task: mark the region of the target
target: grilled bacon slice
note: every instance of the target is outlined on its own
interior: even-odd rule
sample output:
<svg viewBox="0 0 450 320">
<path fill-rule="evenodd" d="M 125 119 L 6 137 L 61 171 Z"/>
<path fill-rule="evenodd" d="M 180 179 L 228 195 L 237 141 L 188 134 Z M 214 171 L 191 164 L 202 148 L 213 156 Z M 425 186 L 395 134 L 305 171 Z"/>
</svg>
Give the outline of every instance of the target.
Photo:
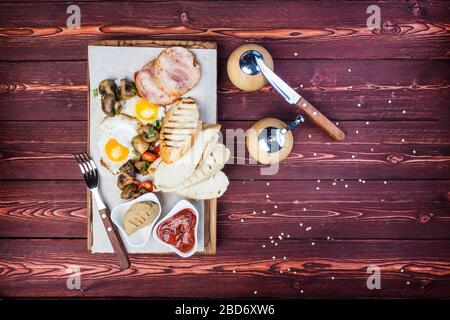
<svg viewBox="0 0 450 320">
<path fill-rule="evenodd" d="M 136 75 L 136 84 L 139 94 L 154 104 L 163 105 L 167 105 L 172 103 L 178 99 L 184 94 L 193 88 L 198 82 L 200 78 L 200 66 L 192 52 L 182 47 L 171 47 L 163 50 L 157 58 L 144 66 Z"/>
</svg>

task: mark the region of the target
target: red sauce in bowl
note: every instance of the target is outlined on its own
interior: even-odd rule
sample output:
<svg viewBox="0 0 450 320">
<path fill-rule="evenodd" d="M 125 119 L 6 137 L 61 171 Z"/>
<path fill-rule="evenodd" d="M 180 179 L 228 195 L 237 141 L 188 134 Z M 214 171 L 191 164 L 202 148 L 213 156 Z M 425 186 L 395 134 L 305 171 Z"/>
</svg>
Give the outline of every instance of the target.
<svg viewBox="0 0 450 320">
<path fill-rule="evenodd" d="M 181 252 L 185 253 L 191 251 L 195 243 L 195 236 L 196 238 L 195 230 L 197 218 L 194 212 L 190 209 L 183 209 L 159 225 L 157 229 L 157 236 L 164 242 L 168 244 L 172 245 L 176 248 Z"/>
</svg>

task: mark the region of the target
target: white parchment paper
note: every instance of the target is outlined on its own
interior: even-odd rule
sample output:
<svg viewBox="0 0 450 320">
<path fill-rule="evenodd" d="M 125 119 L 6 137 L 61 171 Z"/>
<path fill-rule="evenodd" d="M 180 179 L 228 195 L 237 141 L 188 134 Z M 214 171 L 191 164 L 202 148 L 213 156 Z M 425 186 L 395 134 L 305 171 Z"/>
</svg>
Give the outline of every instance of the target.
<svg viewBox="0 0 450 320">
<path fill-rule="evenodd" d="M 93 89 L 98 87 L 99 83 L 104 79 L 123 78 L 133 79 L 134 73 L 151 60 L 156 57 L 164 48 L 130 47 L 100 46 L 88 46 L 89 75 L 90 79 L 90 120 L 89 129 L 90 153 L 99 168 L 101 194 L 105 203 L 111 211 L 117 205 L 124 202 L 120 197 L 120 191 L 116 186 L 117 176 L 113 176 L 109 171 L 100 165 L 100 152 L 97 148 L 97 137 L 100 124 L 105 116 L 101 109 L 101 100 L 100 95 L 94 98 Z M 201 77 L 199 82 L 192 90 L 184 95 L 195 99 L 199 107 L 202 121 L 210 123 L 216 123 L 217 115 L 217 54 L 215 49 L 189 49 L 194 53 L 201 67 Z M 93 240 L 92 253 L 114 252 L 96 208 L 95 200 L 92 204 L 93 216 Z M 160 253 L 169 252 L 167 247 L 159 244 L 151 238 L 147 245 L 139 248 L 131 248 L 125 243 L 128 253 Z M 198 242 L 197 251 L 204 251 L 204 201 L 191 201 L 200 214 L 198 229 Z M 160 193 L 155 193 L 162 204 L 162 211 L 160 219 L 164 217 L 181 197 L 174 193 Z"/>
</svg>

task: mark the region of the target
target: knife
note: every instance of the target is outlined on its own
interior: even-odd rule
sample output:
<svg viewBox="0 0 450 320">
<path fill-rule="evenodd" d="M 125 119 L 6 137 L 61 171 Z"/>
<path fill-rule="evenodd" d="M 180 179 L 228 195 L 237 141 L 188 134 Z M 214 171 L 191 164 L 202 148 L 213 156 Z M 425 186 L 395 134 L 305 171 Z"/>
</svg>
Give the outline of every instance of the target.
<svg viewBox="0 0 450 320">
<path fill-rule="evenodd" d="M 268 67 L 267 67 L 262 59 L 258 57 L 255 57 L 258 66 L 267 80 L 286 101 L 292 105 L 298 107 L 306 113 L 312 120 L 329 134 L 335 141 L 342 141 L 345 137 L 344 132 L 340 129 L 324 115 L 319 111 L 310 103 L 279 77 Z"/>
</svg>

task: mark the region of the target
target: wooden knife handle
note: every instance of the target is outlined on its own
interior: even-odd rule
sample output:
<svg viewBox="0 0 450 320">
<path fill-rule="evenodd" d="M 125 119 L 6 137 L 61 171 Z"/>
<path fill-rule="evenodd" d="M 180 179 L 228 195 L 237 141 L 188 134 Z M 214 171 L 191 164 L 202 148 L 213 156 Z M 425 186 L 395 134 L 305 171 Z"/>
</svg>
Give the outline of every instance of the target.
<svg viewBox="0 0 450 320">
<path fill-rule="evenodd" d="M 332 122 L 324 115 L 305 99 L 302 97 L 297 103 L 296 105 L 307 114 L 309 118 L 310 118 L 318 125 L 328 133 L 334 140 L 338 141 L 342 141 L 345 137 L 345 133 L 341 130 Z"/>
<path fill-rule="evenodd" d="M 110 241 L 113 247 L 114 252 L 119 263 L 119 266 L 123 269 L 127 269 L 130 267 L 130 263 L 128 255 L 118 231 L 113 224 L 110 215 L 109 210 L 106 208 L 98 211 L 102 220 L 106 231 Z"/>
</svg>

